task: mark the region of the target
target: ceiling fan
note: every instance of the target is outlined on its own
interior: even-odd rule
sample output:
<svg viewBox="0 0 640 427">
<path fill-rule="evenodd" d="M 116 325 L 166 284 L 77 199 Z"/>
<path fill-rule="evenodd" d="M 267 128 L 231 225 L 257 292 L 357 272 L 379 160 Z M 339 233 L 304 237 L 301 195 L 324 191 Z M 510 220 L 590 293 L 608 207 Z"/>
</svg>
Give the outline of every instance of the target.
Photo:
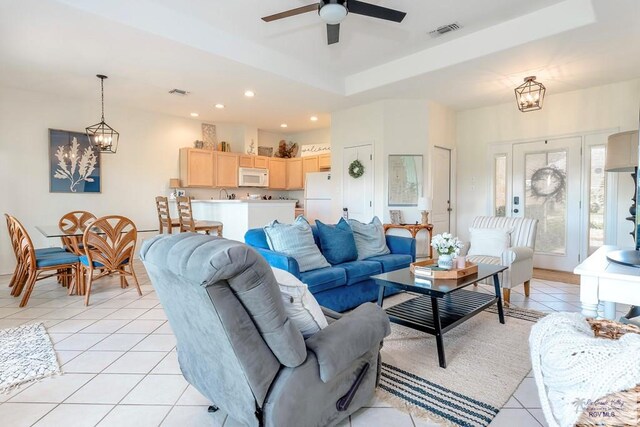
<svg viewBox="0 0 640 427">
<path fill-rule="evenodd" d="M 321 0 L 320 2 L 264 17 L 262 18 L 265 22 L 269 22 L 313 11 L 317 11 L 321 18 L 326 23 L 327 29 L 327 39 L 329 45 L 339 42 L 340 24 L 346 17 L 348 13 L 352 13 L 395 22 L 402 22 L 407 13 L 387 8 L 356 0 Z"/>
</svg>

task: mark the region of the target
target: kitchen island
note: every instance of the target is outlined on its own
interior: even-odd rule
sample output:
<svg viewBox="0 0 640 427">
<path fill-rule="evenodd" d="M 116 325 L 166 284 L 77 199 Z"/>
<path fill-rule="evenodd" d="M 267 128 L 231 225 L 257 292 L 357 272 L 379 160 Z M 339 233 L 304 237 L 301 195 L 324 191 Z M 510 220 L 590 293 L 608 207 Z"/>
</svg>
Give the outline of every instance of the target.
<svg viewBox="0 0 640 427">
<path fill-rule="evenodd" d="M 296 200 L 260 200 L 246 199 L 224 200 L 192 200 L 193 217 L 197 220 L 221 221 L 223 225 L 223 238 L 244 242 L 244 235 L 248 229 L 262 227 L 274 220 L 284 223 L 290 223 L 294 221 Z M 177 218 L 177 214 L 174 201 L 171 205 L 172 217 Z"/>
</svg>

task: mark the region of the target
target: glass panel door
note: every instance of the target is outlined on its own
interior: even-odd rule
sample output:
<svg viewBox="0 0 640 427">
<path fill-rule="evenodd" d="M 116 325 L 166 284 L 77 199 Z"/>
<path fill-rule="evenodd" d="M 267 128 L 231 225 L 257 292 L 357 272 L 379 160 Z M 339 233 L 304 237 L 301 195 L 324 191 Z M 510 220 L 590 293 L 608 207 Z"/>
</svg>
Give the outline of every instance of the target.
<svg viewBox="0 0 640 427">
<path fill-rule="evenodd" d="M 517 216 L 538 219 L 538 225 L 534 261 L 536 267 L 567 271 L 571 271 L 578 264 L 580 249 L 580 220 L 581 156 L 580 152 L 581 137 L 525 143 L 514 145 L 513 170 L 513 193 L 512 216 Z"/>
</svg>

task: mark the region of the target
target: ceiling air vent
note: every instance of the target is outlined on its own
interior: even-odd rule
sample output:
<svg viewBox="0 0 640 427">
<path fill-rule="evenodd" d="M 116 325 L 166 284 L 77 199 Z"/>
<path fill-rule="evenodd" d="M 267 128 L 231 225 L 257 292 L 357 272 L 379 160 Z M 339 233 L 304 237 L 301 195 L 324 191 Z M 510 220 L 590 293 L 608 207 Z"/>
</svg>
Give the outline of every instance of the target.
<svg viewBox="0 0 640 427">
<path fill-rule="evenodd" d="M 433 30 L 428 33 L 430 36 L 434 38 L 439 37 L 445 34 L 458 30 L 463 27 L 457 22 L 441 26 Z"/>
<path fill-rule="evenodd" d="M 175 88 L 171 90 L 170 89 L 169 93 L 175 95 L 185 96 L 189 94 L 189 92 L 185 90 Z"/>
</svg>

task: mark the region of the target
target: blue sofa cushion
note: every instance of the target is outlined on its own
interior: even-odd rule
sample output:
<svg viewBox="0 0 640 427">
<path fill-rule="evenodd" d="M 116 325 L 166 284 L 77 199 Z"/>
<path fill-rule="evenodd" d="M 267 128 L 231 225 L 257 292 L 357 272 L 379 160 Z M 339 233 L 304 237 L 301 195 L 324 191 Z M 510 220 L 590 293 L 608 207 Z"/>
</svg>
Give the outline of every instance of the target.
<svg viewBox="0 0 640 427">
<path fill-rule="evenodd" d="M 314 293 L 343 286 L 347 284 L 347 274 L 343 268 L 329 267 L 327 268 L 320 268 L 317 270 L 313 270 L 300 273 L 300 281 L 308 286 L 311 293 Z"/>
<path fill-rule="evenodd" d="M 371 276 L 382 273 L 382 267 L 380 263 L 375 261 L 352 261 L 354 262 L 343 263 L 336 266 L 346 270 L 347 285 L 352 285 L 367 279 Z"/>
<path fill-rule="evenodd" d="M 300 273 L 300 280 L 304 283 L 308 285 L 308 289 L 313 293 L 331 289 L 341 286 L 344 286 L 347 282 L 347 278 L 345 270 L 341 268 L 329 267 Z"/>
<path fill-rule="evenodd" d="M 60 265 L 70 264 L 74 264 L 78 262 L 78 256 L 71 253 L 65 252 L 60 252 L 56 253 L 53 253 L 42 256 L 36 256 L 36 264 L 38 268 L 50 267 Z"/>
<path fill-rule="evenodd" d="M 246 243 L 251 246 L 258 248 L 265 249 L 270 249 L 267 240 L 266 234 L 263 229 L 259 228 L 249 229 L 245 234 L 244 238 Z"/>
<path fill-rule="evenodd" d="M 281 224 L 277 220 L 264 227 L 267 242 L 271 250 L 283 253 L 291 257 L 295 258 L 299 265 L 300 272 L 313 270 L 330 266 L 325 257 L 323 256 L 315 242 L 311 227 L 307 221 L 303 216 L 299 216 L 292 224 Z"/>
<path fill-rule="evenodd" d="M 353 219 L 349 219 L 348 222 L 353 231 L 358 254 L 358 260 L 361 260 L 369 258 L 373 256 L 389 254 L 390 250 L 387 246 L 383 225 L 378 217 L 374 217 L 369 224 L 365 224 Z"/>
<path fill-rule="evenodd" d="M 333 265 L 356 260 L 358 258 L 358 254 L 353 233 L 348 223 L 342 217 L 337 225 L 327 225 L 316 219 L 317 230 L 323 254 L 329 263 Z"/>
<path fill-rule="evenodd" d="M 413 257 L 411 255 L 403 254 L 389 254 L 387 255 L 383 255 L 371 257 L 366 260 L 379 262 L 382 266 L 383 272 L 387 272 L 409 267 L 410 263 L 413 261 Z"/>
</svg>

